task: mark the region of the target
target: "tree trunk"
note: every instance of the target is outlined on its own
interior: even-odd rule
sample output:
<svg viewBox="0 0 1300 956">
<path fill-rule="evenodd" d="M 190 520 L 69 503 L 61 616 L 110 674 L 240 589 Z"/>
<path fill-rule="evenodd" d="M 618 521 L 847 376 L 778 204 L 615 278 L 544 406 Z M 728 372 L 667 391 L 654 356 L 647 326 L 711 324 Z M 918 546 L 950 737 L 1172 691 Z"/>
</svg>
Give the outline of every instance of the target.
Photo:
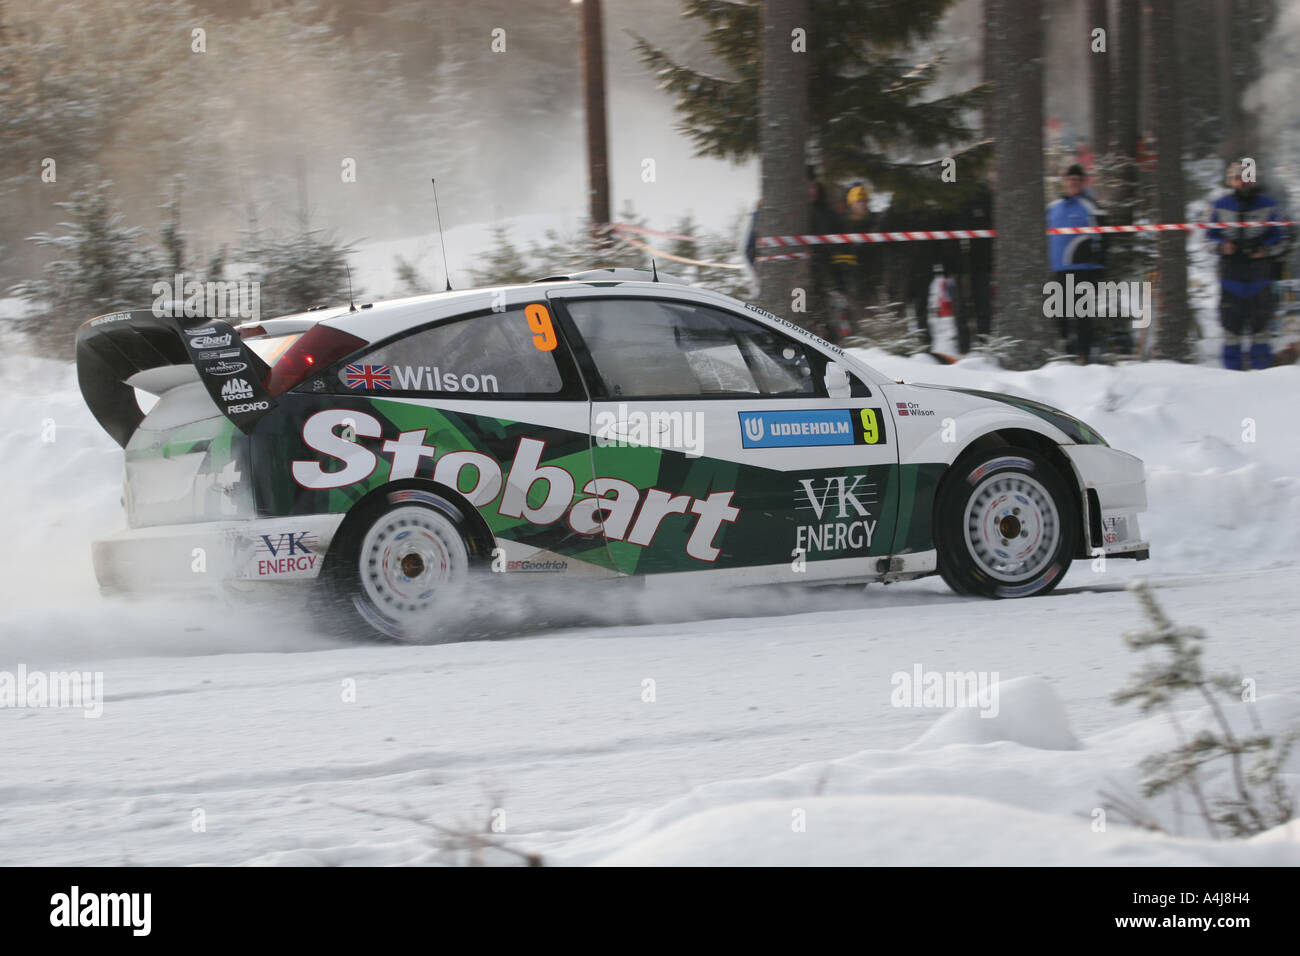
<svg viewBox="0 0 1300 956">
<path fill-rule="evenodd" d="M 1184 138 L 1188 144 L 1203 143 L 1217 152 L 1222 129 L 1219 99 L 1221 94 L 1219 35 L 1216 28 L 1217 0 L 1181 0 L 1178 6 L 1178 41 L 1182 65 Z"/>
<path fill-rule="evenodd" d="M 1239 146 L 1234 125 L 1238 119 L 1238 111 L 1233 62 L 1232 37 L 1232 0 L 1216 0 L 1216 20 L 1218 72 L 1220 76 L 1219 95 L 1220 133 L 1219 156 L 1225 163 L 1233 158 L 1233 153 Z"/>
<path fill-rule="evenodd" d="M 1118 0 L 1117 23 L 1111 55 L 1116 60 L 1112 88 L 1112 137 L 1110 143 L 1110 153 L 1122 161 L 1124 186 L 1119 205 L 1126 210 L 1135 198 L 1138 181 L 1137 161 L 1139 138 L 1140 66 L 1142 14 L 1140 0 Z"/>
<path fill-rule="evenodd" d="M 1112 59 L 1111 44 L 1113 40 L 1110 21 L 1108 0 L 1089 0 L 1088 15 L 1090 80 L 1092 113 L 1092 131 L 1091 148 L 1098 157 L 1107 152 L 1110 141 L 1110 71 Z M 1092 30 L 1103 29 L 1106 43 L 1106 52 L 1093 52 Z"/>
<path fill-rule="evenodd" d="M 1182 222 L 1185 216 L 1185 194 L 1182 164 L 1182 95 L 1174 5 L 1174 0 L 1150 0 L 1152 34 L 1154 129 L 1157 146 L 1157 214 L 1161 222 Z M 1195 356 L 1191 339 L 1192 317 L 1187 298 L 1187 234 L 1176 231 L 1158 234 L 1158 269 L 1156 357 L 1183 362 L 1191 361 Z"/>
<path fill-rule="evenodd" d="M 806 155 L 808 100 L 808 72 L 806 42 L 816 42 L 808 37 L 797 43 L 793 31 L 807 32 L 809 23 L 808 0 L 762 0 L 760 120 L 761 202 L 757 232 L 761 236 L 806 233 L 808 217 Z M 758 262 L 759 302 L 769 311 L 806 326 L 808 316 L 805 310 L 811 298 L 809 259 Z M 794 249 L 760 249 L 760 256 Z M 796 290 L 804 293 L 796 299 Z"/>
<path fill-rule="evenodd" d="M 1052 321 L 1043 315 L 1043 286 L 1048 272 L 1044 208 L 1043 157 L 1043 12 L 1041 0 L 1002 0 L 991 7 L 987 34 L 994 45 L 997 90 L 995 96 L 996 129 L 995 162 L 997 185 L 994 207 L 997 288 L 996 331 L 1019 341 L 1006 359 L 1010 367 L 1022 369 L 1040 366 L 1055 335 Z"/>
<path fill-rule="evenodd" d="M 997 17 L 996 9 L 1001 0 L 984 0 L 983 13 L 982 54 L 982 63 L 981 82 L 992 87 L 985 107 L 982 111 L 983 138 L 992 138 L 996 136 L 996 113 L 994 97 L 996 97 L 996 60 L 994 56 L 996 45 L 990 37 L 990 30 Z"/>
</svg>

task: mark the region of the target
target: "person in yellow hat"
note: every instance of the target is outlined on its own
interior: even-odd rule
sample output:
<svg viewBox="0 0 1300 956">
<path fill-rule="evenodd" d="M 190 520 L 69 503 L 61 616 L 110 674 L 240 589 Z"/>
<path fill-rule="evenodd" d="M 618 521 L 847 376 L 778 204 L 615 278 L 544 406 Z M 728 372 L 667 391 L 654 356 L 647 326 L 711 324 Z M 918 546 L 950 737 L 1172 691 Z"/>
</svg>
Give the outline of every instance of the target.
<svg viewBox="0 0 1300 956">
<path fill-rule="evenodd" d="M 830 263 L 840 277 L 841 284 L 853 301 L 858 312 L 873 301 L 879 273 L 879 256 L 871 244 L 834 245 Z M 847 233 L 862 233 L 876 231 L 877 219 L 870 209 L 870 194 L 865 184 L 858 182 L 850 187 L 845 196 L 846 210 L 842 219 L 840 231 Z"/>
</svg>

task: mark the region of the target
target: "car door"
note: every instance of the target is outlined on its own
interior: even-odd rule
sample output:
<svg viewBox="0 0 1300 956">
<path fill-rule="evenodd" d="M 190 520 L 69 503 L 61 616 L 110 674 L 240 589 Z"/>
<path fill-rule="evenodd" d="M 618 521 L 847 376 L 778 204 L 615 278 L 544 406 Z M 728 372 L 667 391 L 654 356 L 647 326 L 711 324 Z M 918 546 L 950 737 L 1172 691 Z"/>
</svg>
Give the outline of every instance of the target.
<svg viewBox="0 0 1300 956">
<path fill-rule="evenodd" d="M 598 289 L 566 289 L 550 293 L 569 330 L 591 397 L 592 468 L 601 498 L 586 505 L 602 527 L 615 565 L 628 574 L 725 569 L 748 581 L 850 578 L 871 574 L 875 557 L 889 555 L 895 521 L 897 452 L 884 402 L 862 381 L 847 382 L 842 396 L 830 397 L 824 379 L 830 357 L 805 340 L 757 319 L 677 293 L 654 296 L 614 295 Z"/>
</svg>

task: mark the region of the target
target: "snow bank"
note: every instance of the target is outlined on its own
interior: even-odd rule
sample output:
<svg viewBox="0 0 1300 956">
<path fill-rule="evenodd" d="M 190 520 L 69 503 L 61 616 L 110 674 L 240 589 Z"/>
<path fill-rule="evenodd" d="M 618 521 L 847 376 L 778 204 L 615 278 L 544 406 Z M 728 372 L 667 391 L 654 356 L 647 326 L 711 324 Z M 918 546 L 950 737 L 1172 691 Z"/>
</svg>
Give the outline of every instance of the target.
<svg viewBox="0 0 1300 956">
<path fill-rule="evenodd" d="M 919 748 L 1001 741 L 1009 741 L 1029 747 L 1047 750 L 1073 750 L 1080 746 L 1069 726 L 1063 705 L 1050 684 L 1039 678 L 1024 677 L 993 684 L 991 706 L 957 708 L 944 714 L 913 746 Z"/>
<path fill-rule="evenodd" d="M 1093 832 L 1087 819 L 1066 821 L 1054 816 L 976 798 L 956 796 L 814 797 L 801 801 L 760 800 L 711 809 L 686 818 L 597 862 L 602 866 L 1069 866 L 1171 866 L 1206 863 L 1292 865 L 1300 861 L 1300 847 L 1235 845 L 1223 846 L 1204 841 L 1179 840 L 1144 832 Z"/>
<path fill-rule="evenodd" d="M 1146 718 L 1078 743 L 1071 737 L 1060 701 L 1045 681 L 1021 678 L 1004 684 L 1007 719 L 1002 729 L 972 734 L 969 721 L 949 712 L 912 746 L 892 751 L 868 750 L 840 760 L 806 765 L 769 777 L 702 786 L 658 809 L 555 842 L 523 841 L 554 863 L 612 865 L 1142 865 L 1300 865 L 1297 821 L 1247 840 L 1211 840 L 1199 820 L 1164 797 L 1140 802 L 1169 832 L 1160 834 L 1132 827 L 1106 806 L 1106 793 L 1132 797 L 1139 787 L 1138 761 L 1145 755 L 1174 746 L 1174 730 L 1165 716 Z M 1273 732 L 1300 724 L 1300 695 L 1277 695 L 1259 700 L 1256 716 Z M 1226 793 L 1230 783 L 1226 761 L 1201 775 L 1208 794 Z M 1179 723 L 1189 735 L 1212 721 L 1207 707 L 1178 713 Z M 1020 743 L 1003 737 L 1005 731 L 1025 733 L 1034 717 L 1044 717 L 1053 728 Z M 1245 706 L 1228 707 L 1230 721 L 1239 733 L 1253 725 Z M 1300 756 L 1293 753 L 1284 767 L 1287 784 L 1293 791 L 1300 783 Z M 1041 749 L 1041 743 L 1068 743 L 1079 749 Z"/>
</svg>

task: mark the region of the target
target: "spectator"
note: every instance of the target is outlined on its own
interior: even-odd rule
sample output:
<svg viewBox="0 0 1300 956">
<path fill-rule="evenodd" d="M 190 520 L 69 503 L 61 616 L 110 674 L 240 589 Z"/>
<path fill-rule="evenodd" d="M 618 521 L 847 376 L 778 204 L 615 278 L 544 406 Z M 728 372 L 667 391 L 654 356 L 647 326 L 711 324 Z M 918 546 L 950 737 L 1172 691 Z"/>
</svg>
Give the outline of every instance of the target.
<svg viewBox="0 0 1300 956">
<path fill-rule="evenodd" d="M 836 341 L 848 332 L 833 320 L 838 309 L 832 304 L 832 293 L 844 294 L 846 290 L 840 276 L 834 266 L 832 251 L 847 248 L 842 246 L 816 245 L 811 247 L 812 313 L 810 327 L 830 341 Z M 817 179 L 810 167 L 808 186 L 808 233 L 816 235 L 836 234 L 843 231 L 839 217 L 830 205 L 824 184 Z"/>
<path fill-rule="evenodd" d="M 761 199 L 755 206 L 746 223 L 745 229 L 741 244 L 745 261 L 748 263 L 750 271 L 756 279 L 757 273 L 757 257 L 758 221 L 761 208 Z"/>
<path fill-rule="evenodd" d="M 1080 281 L 1097 283 L 1103 280 L 1103 239 L 1097 235 L 1059 234 L 1048 236 L 1049 266 L 1056 279 L 1065 287 L 1069 276 L 1073 275 L 1076 286 Z M 1064 172 L 1061 196 L 1048 206 L 1046 218 L 1047 228 L 1086 227 L 1104 225 L 1104 213 L 1084 190 L 1085 170 L 1078 164 L 1073 164 Z M 1088 316 L 1076 316 L 1071 330 L 1069 317 L 1063 314 L 1059 321 L 1059 331 L 1063 352 L 1079 357 L 1085 365 L 1092 359 L 1092 319 Z"/>
<path fill-rule="evenodd" d="M 880 269 L 880 257 L 873 243 L 835 246 L 830 262 L 838 277 L 840 289 L 848 296 L 857 312 L 876 300 Z M 836 231 L 848 233 L 876 232 L 877 219 L 870 209 L 870 195 L 864 183 L 853 183 L 846 195 L 846 211 Z"/>
<path fill-rule="evenodd" d="M 1225 368 L 1241 370 L 1243 366 L 1242 338 L 1250 337 L 1249 359 L 1251 368 L 1260 369 L 1272 366 L 1272 353 L 1269 326 L 1273 308 L 1273 287 L 1276 259 L 1286 251 L 1286 235 L 1279 226 L 1216 227 L 1207 231 L 1207 237 L 1219 252 L 1220 288 L 1220 319 L 1224 334 L 1223 361 Z M 1211 213 L 1211 222 L 1261 222 L 1278 220 L 1282 217 L 1277 203 L 1259 189 L 1256 181 L 1244 181 L 1242 165 L 1234 161 L 1227 168 L 1226 182 L 1232 191 L 1216 200 Z"/>
<path fill-rule="evenodd" d="M 993 248 L 994 241 L 990 238 L 972 238 L 961 241 L 962 250 L 958 259 L 960 275 L 960 292 L 955 310 L 957 324 L 959 352 L 970 352 L 971 342 L 970 322 L 974 319 L 976 335 L 983 337 L 991 335 Z M 976 188 L 976 192 L 963 205 L 959 214 L 962 230 L 992 230 L 993 199 L 990 185 L 982 182 Z"/>
<path fill-rule="evenodd" d="M 929 324 L 929 289 L 934 276 L 932 256 L 934 251 L 932 240 L 890 242 L 888 252 L 889 261 L 888 274 L 897 283 L 901 283 L 902 296 L 905 306 L 910 307 L 915 316 L 917 329 L 927 349 L 931 343 Z M 907 201 L 896 194 L 885 217 L 883 232 L 925 231 L 931 228 L 931 211 L 919 203 Z"/>
<path fill-rule="evenodd" d="M 959 270 L 959 240 L 920 240 L 890 243 L 892 254 L 890 272 L 898 271 L 902 277 L 905 303 L 910 306 L 916 318 L 917 329 L 926 348 L 931 348 L 932 339 L 929 321 L 929 301 L 932 284 L 937 276 L 956 276 Z M 910 202 L 896 198 L 889 209 L 883 232 L 927 231 L 954 228 L 955 211 L 949 212 L 931 202 Z"/>
</svg>

